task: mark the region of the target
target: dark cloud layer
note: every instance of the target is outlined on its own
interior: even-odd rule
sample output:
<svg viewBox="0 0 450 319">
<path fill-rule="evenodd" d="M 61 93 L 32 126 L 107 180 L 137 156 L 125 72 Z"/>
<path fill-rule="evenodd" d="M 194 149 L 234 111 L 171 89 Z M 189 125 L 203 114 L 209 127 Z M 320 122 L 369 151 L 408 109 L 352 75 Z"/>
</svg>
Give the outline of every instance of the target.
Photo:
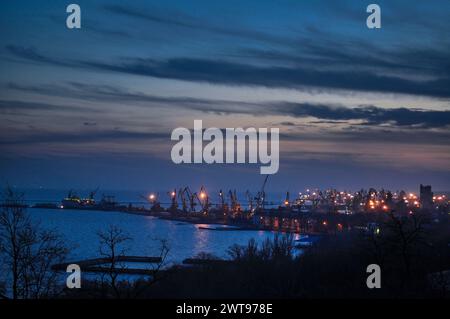
<svg viewBox="0 0 450 319">
<path fill-rule="evenodd" d="M 6 113 L 15 112 L 43 111 L 60 111 L 81 112 L 85 112 L 87 111 L 96 113 L 96 111 L 89 108 L 80 106 L 80 107 L 71 106 L 67 105 L 55 104 L 51 104 L 40 102 L 36 102 L 13 100 L 0 100 L 0 112 Z"/>
<path fill-rule="evenodd" d="M 295 103 L 280 103 L 277 107 L 272 109 L 272 112 L 282 115 L 290 115 L 296 117 L 300 117 L 311 116 L 319 119 L 332 120 L 362 120 L 367 125 L 394 124 L 392 125 L 403 126 L 440 127 L 450 126 L 450 111 L 418 110 L 403 108 L 386 109 L 374 106 L 363 106 L 356 108 L 348 108 L 340 106 L 332 106 L 315 104 Z"/>
<path fill-rule="evenodd" d="M 387 76 L 378 75 L 367 72 L 338 71 L 319 71 L 293 67 L 262 67 L 217 60 L 181 58 L 162 61 L 150 59 L 134 59 L 130 58 L 117 63 L 86 62 L 85 65 L 98 69 L 154 77 L 232 85 L 257 85 L 269 87 L 296 88 L 303 86 L 309 86 L 332 89 L 343 89 L 363 91 L 401 93 L 420 95 L 426 95 L 438 97 L 450 97 L 450 79 L 446 78 L 424 82 L 418 82 Z"/>
<path fill-rule="evenodd" d="M 148 141 L 160 139 L 164 139 L 165 140 L 170 139 L 170 134 L 151 132 L 143 132 L 119 130 L 85 130 L 87 131 L 73 132 L 35 132 L 37 133 L 13 137 L 6 137 L 0 138 L 0 145 L 35 144 L 60 143 L 67 144 L 86 144 L 100 142 L 122 142 L 127 140 L 138 141 Z"/>
<path fill-rule="evenodd" d="M 24 92 L 29 92 L 53 96 L 62 96 L 101 101 L 143 102 L 142 106 L 156 103 L 216 114 L 247 114 L 255 116 L 269 116 L 273 115 L 288 116 L 296 118 L 312 117 L 328 122 L 359 120 L 365 125 L 375 126 L 382 124 L 388 124 L 392 126 L 428 128 L 444 128 L 450 125 L 450 110 L 443 111 L 405 108 L 405 107 L 387 109 L 371 105 L 354 108 L 345 107 L 341 105 L 334 105 L 303 103 L 277 102 L 265 103 L 248 103 L 229 100 L 221 100 L 180 97 L 164 97 L 134 92 L 113 86 L 93 85 L 71 82 L 67 85 L 39 86 L 26 86 L 13 83 L 8 84 L 8 88 Z M 58 108 L 55 106 L 40 104 L 26 103 L 15 101 L 0 101 L 0 109 L 5 108 L 11 109 L 18 108 Z M 74 109 L 69 106 L 69 110 Z"/>
<path fill-rule="evenodd" d="M 22 59 L 42 63 L 117 72 L 152 77 L 231 85 L 256 85 L 269 87 L 290 88 L 296 88 L 307 86 L 329 89 L 346 89 L 350 90 L 421 95 L 450 98 L 450 78 L 446 77 L 433 80 L 419 82 L 411 80 L 402 79 L 394 76 L 380 75 L 366 71 L 358 71 L 350 69 L 343 71 L 321 71 L 299 67 L 280 67 L 270 66 L 266 67 L 243 64 L 222 60 L 182 58 L 176 58 L 165 60 L 160 60 L 137 58 L 124 58 L 117 62 L 110 63 L 93 61 L 62 61 L 39 53 L 36 49 L 13 46 L 6 46 L 7 52 Z"/>
<path fill-rule="evenodd" d="M 52 65 L 68 67 L 75 66 L 75 65 L 67 62 L 60 59 L 55 58 L 42 54 L 34 47 L 28 47 L 13 45 L 8 45 L 4 48 L 14 57 L 27 61 L 38 63 L 48 64 Z"/>
</svg>

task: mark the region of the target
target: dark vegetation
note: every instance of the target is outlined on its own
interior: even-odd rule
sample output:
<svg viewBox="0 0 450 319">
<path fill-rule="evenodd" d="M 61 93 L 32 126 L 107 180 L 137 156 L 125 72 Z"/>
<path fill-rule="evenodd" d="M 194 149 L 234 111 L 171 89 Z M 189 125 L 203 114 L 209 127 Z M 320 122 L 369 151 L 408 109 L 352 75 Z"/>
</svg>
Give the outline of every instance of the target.
<svg viewBox="0 0 450 319">
<path fill-rule="evenodd" d="M 13 192 L 9 187 L 4 191 L 0 214 L 0 267 L 1 271 L 0 294 L 1 298 L 26 299 L 49 298 L 58 294 L 62 289 L 58 276 L 50 267 L 55 263 L 62 262 L 69 251 L 60 235 L 53 230 L 42 229 L 39 224 L 33 223 L 26 213 L 23 201 L 23 194 Z M 9 298 L 7 293 L 8 289 L 10 291 Z"/>
<path fill-rule="evenodd" d="M 260 245 L 252 240 L 245 246 L 232 246 L 229 250 L 230 262 L 218 262 L 214 256 L 208 255 L 197 256 L 214 262 L 199 263 L 194 267 L 174 267 L 163 273 L 159 279 L 148 286 L 145 280 L 125 285 L 127 291 L 139 288 L 139 293 L 133 296 L 139 298 L 444 298 L 449 296 L 448 276 L 443 271 L 450 269 L 450 242 L 449 223 L 429 224 L 425 217 L 418 215 L 400 218 L 393 214 L 389 214 L 379 233 L 373 232 L 344 232 L 326 236 L 311 248 L 307 248 L 301 256 L 295 253 L 293 236 L 280 234 Z M 366 283 L 368 275 L 366 271 L 368 265 L 374 263 L 381 266 L 382 289 L 368 289 Z M 96 285 L 87 285 L 86 290 L 95 294 Z M 81 297 L 86 296 L 82 291 L 76 291 L 74 296 Z M 68 296 L 73 297 L 72 291 Z"/>
</svg>

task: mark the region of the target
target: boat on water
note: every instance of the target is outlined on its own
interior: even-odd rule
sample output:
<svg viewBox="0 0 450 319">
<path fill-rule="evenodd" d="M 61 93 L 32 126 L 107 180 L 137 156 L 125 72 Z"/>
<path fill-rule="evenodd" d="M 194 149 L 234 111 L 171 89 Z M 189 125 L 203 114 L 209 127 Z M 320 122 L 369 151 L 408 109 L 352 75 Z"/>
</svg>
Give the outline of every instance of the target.
<svg viewBox="0 0 450 319">
<path fill-rule="evenodd" d="M 112 210 L 125 209 L 127 206 L 121 205 L 116 201 L 114 196 L 108 195 L 103 195 L 99 203 L 95 201 L 94 197 L 98 189 L 89 193 L 88 197 L 82 198 L 73 191 L 69 191 L 68 195 L 62 200 L 60 208 L 69 209 L 76 209 L 99 210 Z"/>
</svg>

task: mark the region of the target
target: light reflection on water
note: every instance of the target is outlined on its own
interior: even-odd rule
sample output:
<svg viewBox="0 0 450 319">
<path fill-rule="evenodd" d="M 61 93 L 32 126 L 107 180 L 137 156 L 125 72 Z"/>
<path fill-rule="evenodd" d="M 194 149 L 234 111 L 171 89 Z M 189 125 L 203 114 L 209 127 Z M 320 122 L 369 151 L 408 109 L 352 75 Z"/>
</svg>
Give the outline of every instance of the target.
<svg viewBox="0 0 450 319">
<path fill-rule="evenodd" d="M 202 230 L 197 227 L 195 228 L 194 234 L 196 241 L 195 239 L 195 244 L 194 248 L 196 252 L 200 252 L 208 250 L 207 249 L 208 242 L 211 240 L 209 235 L 213 231 L 206 230 Z"/>
</svg>

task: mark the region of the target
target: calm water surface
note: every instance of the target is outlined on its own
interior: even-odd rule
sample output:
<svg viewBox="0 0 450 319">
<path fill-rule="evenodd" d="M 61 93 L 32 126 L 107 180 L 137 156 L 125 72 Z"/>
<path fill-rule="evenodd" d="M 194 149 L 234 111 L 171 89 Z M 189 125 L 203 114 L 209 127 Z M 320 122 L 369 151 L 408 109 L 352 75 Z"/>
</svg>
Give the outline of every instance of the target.
<svg viewBox="0 0 450 319">
<path fill-rule="evenodd" d="M 262 231 L 219 231 L 199 229 L 197 225 L 160 219 L 148 216 L 142 216 L 115 212 L 45 209 L 28 209 L 32 219 L 40 222 L 43 227 L 55 229 L 65 237 L 69 245 L 74 246 L 70 255 L 70 259 L 79 259 L 99 257 L 99 240 L 96 232 L 105 230 L 111 225 L 119 226 L 133 239 L 124 245 L 129 255 L 148 256 L 158 256 L 161 245 L 160 240 L 166 240 L 171 248 L 167 259 L 168 263 L 180 263 L 186 258 L 192 257 L 202 252 L 210 253 L 223 258 L 227 257 L 227 249 L 234 244 L 245 245 L 252 237 L 259 242 L 274 236 L 274 232 Z"/>
</svg>

